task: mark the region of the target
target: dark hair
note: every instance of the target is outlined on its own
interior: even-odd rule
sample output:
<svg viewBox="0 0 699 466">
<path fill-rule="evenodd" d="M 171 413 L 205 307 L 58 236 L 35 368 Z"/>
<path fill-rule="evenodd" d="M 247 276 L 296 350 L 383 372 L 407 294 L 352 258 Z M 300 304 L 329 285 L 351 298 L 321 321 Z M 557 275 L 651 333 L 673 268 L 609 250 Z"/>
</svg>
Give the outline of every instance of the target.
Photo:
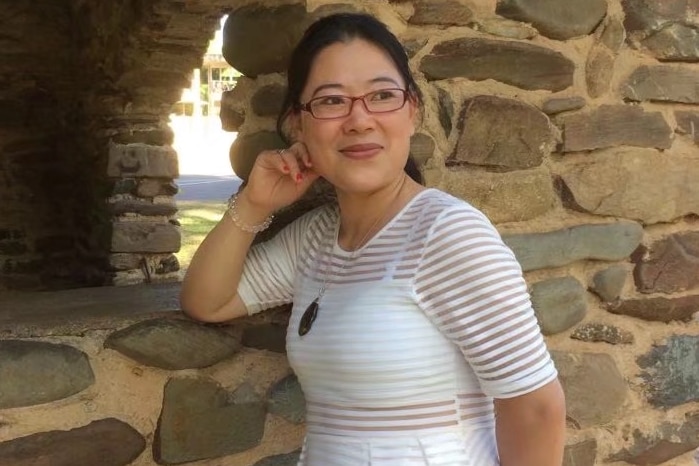
<svg viewBox="0 0 699 466">
<path fill-rule="evenodd" d="M 283 124 L 290 113 L 299 110 L 301 94 L 306 84 L 313 61 L 324 48 L 338 42 L 346 42 L 358 38 L 371 43 L 385 51 L 391 58 L 405 82 L 409 95 L 420 105 L 422 101 L 422 95 L 410 71 L 407 54 L 399 41 L 382 22 L 367 14 L 339 13 L 322 18 L 315 22 L 308 28 L 292 53 L 287 74 L 287 90 L 277 122 L 277 131 L 282 139 L 289 143 L 283 129 Z M 423 185 L 423 178 L 413 157 L 409 155 L 405 168 L 406 173 L 414 180 Z"/>
</svg>

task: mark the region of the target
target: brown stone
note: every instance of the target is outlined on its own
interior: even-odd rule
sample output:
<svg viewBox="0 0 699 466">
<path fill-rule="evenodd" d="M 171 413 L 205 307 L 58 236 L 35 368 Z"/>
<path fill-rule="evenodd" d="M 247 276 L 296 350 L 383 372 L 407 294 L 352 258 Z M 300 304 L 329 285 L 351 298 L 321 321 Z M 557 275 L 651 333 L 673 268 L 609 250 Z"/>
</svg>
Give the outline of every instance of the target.
<svg viewBox="0 0 699 466">
<path fill-rule="evenodd" d="M 471 25 L 474 29 L 493 35 L 513 39 L 523 40 L 532 38 L 538 36 L 538 30 L 528 24 L 517 21 L 510 20 L 503 18 L 495 17 L 493 18 L 484 18 L 479 20 Z"/>
<path fill-rule="evenodd" d="M 626 300 L 608 305 L 606 309 L 615 314 L 624 315 L 650 321 L 665 322 L 678 321 L 689 322 L 692 318 L 693 314 L 699 311 L 699 295 L 691 295 L 687 296 L 674 298 L 666 298 L 662 297 Z"/>
<path fill-rule="evenodd" d="M 563 135 L 563 151 L 568 152 L 590 150 L 621 145 L 627 145 L 641 147 L 653 147 L 661 149 L 666 149 L 670 147 L 672 142 L 672 130 L 660 112 L 645 112 L 641 107 L 630 105 L 604 105 L 585 113 L 578 113 L 562 117 Z"/>
<path fill-rule="evenodd" d="M 446 138 L 449 138 L 452 130 L 453 124 L 452 120 L 454 115 L 454 102 L 451 94 L 444 89 L 438 87 L 439 111 L 439 120 L 445 134 Z"/>
<path fill-rule="evenodd" d="M 173 196 L 178 193 L 179 189 L 173 180 L 167 180 L 165 181 L 157 179 L 144 179 L 139 182 L 136 190 L 136 194 L 141 197 L 150 198 L 163 195 L 166 196 Z"/>
<path fill-rule="evenodd" d="M 615 326 L 599 323 L 588 323 L 580 326 L 571 334 L 571 338 L 574 339 L 589 342 L 605 342 L 613 345 L 624 344 L 631 344 L 635 341 L 632 333 L 621 329 Z"/>
<path fill-rule="evenodd" d="M 412 58 L 416 54 L 427 44 L 428 40 L 427 38 L 416 38 L 408 40 L 403 43 L 404 48 L 408 56 Z"/>
<path fill-rule="evenodd" d="M 636 69 L 631 75 L 622 89 L 623 98 L 634 101 L 653 101 L 699 104 L 699 75 L 695 68 L 685 65 L 657 65 L 651 66 L 643 65 Z"/>
<path fill-rule="evenodd" d="M 546 116 L 534 107 L 516 100 L 484 95 L 475 97 L 464 102 L 457 125 L 460 132 L 455 151 L 447 160 L 448 165 L 464 163 L 494 167 L 506 170 L 515 170 L 536 167 L 541 165 L 543 158 L 549 155 L 555 144 L 553 128 Z"/>
<path fill-rule="evenodd" d="M 625 15 L 625 26 L 628 31 L 651 30 L 655 30 L 664 24 L 674 21 L 682 21 L 690 18 L 693 8 L 696 12 L 696 7 L 692 8 L 693 0 L 621 0 Z"/>
<path fill-rule="evenodd" d="M 286 90 L 284 86 L 278 85 L 266 85 L 258 90 L 251 98 L 251 104 L 253 111 L 260 116 L 270 116 L 277 117 L 281 111 L 282 104 Z"/>
<path fill-rule="evenodd" d="M 585 74 L 588 93 L 592 98 L 597 98 L 602 96 L 608 92 L 614 74 L 615 54 L 606 47 L 599 45 L 592 47 L 586 63 Z"/>
<path fill-rule="evenodd" d="M 130 270 L 140 268 L 143 260 L 144 260 L 143 256 L 134 254 L 118 253 L 116 254 L 112 254 L 109 256 L 110 266 L 114 269 L 112 270 L 121 271 Z"/>
<path fill-rule="evenodd" d="M 579 96 L 572 96 L 570 97 L 557 97 L 551 98 L 545 101 L 542 106 L 542 111 L 545 113 L 550 115 L 575 110 L 582 108 L 586 105 L 586 98 Z"/>
<path fill-rule="evenodd" d="M 115 253 L 167 253 L 180 251 L 180 232 L 177 227 L 169 223 L 162 223 L 142 221 L 116 221 L 112 223 L 113 228 L 112 237 L 111 251 Z"/>
<path fill-rule="evenodd" d="M 505 17 L 531 24 L 535 27 L 544 35 L 553 39 L 564 40 L 579 36 L 590 34 L 605 16 L 607 9 L 607 2 L 603 0 L 588 0 L 584 2 L 567 2 L 563 3 L 558 0 L 500 0 L 497 5 L 496 13 Z"/>
<path fill-rule="evenodd" d="M 659 31 L 642 40 L 640 45 L 648 50 L 658 59 L 662 61 L 671 61 L 694 62 L 699 61 L 699 29 L 695 26 L 689 26 L 681 24 L 670 24 Z"/>
<path fill-rule="evenodd" d="M 131 464 L 145 450 L 146 442 L 143 436 L 128 424 L 113 418 L 109 418 L 92 422 L 85 426 L 66 431 L 50 431 L 27 436 L 0 443 L 0 466 L 125 466 Z"/>
<path fill-rule="evenodd" d="M 173 216 L 177 211 L 177 207 L 174 202 L 164 203 L 155 203 L 141 199 L 123 199 L 110 204 L 110 207 L 114 215 L 122 215 L 128 213 L 133 213 L 148 216 Z"/>
<path fill-rule="evenodd" d="M 241 179 L 246 180 L 250 173 L 257 157 L 262 150 L 274 150 L 287 147 L 276 132 L 268 131 L 261 131 L 256 133 L 241 135 L 237 137 L 231 147 L 229 155 L 232 167 L 235 174 Z"/>
<path fill-rule="evenodd" d="M 430 80 L 435 80 L 462 77 L 475 81 L 492 79 L 528 90 L 541 89 L 555 91 L 560 91 L 572 86 L 575 63 L 561 54 L 546 48 L 526 43 L 475 38 L 461 38 L 446 41 L 438 44 L 432 49 L 431 53 L 423 58 L 420 64 L 420 70 Z"/>
<path fill-rule="evenodd" d="M 561 174 L 561 178 L 570 192 L 578 208 L 591 213 L 639 220 L 647 224 L 670 221 L 691 214 L 699 214 L 699 184 L 695 182 L 699 177 L 699 165 L 695 156 L 677 156 L 669 157 L 650 149 L 624 149 L 590 156 L 585 162 L 570 167 Z"/>
<path fill-rule="evenodd" d="M 109 149 L 109 158 L 107 172 L 109 177 L 152 177 L 175 178 L 179 175 L 178 170 L 177 154 L 170 146 L 152 146 L 144 144 L 117 144 L 111 143 Z"/>
<path fill-rule="evenodd" d="M 608 17 L 605 21 L 599 37 L 599 42 L 610 50 L 615 53 L 619 51 L 624 42 L 626 35 L 623 23 L 618 18 L 612 17 Z"/>
<path fill-rule="evenodd" d="M 416 162 L 418 166 L 424 166 L 427 161 L 433 156 L 435 149 L 435 142 L 430 135 L 423 133 L 417 133 L 411 137 L 410 144 L 410 153 Z"/>
<path fill-rule="evenodd" d="M 442 25 L 446 26 L 453 25 L 466 25 L 473 18 L 473 13 L 469 7 L 456 0 L 418 0 L 413 3 L 415 11 L 413 15 L 409 18 L 409 23 L 419 25 Z"/>
<path fill-rule="evenodd" d="M 675 118 L 678 126 L 677 131 L 682 134 L 686 134 L 690 136 L 695 143 L 699 145 L 699 112 L 683 111 L 675 111 Z"/>
<path fill-rule="evenodd" d="M 245 113 L 242 107 L 242 102 L 238 101 L 239 97 L 235 91 L 238 86 L 232 90 L 222 92 L 220 115 L 221 124 L 223 130 L 233 132 L 238 131 L 245 121 Z"/>
<path fill-rule="evenodd" d="M 638 291 L 645 293 L 674 293 L 699 287 L 699 232 L 684 232 L 671 235 L 661 240 L 655 242 L 648 247 L 641 247 L 635 255 L 636 266 L 634 270 L 634 276 Z"/>
<path fill-rule="evenodd" d="M 565 446 L 563 463 L 562 466 L 595 466 L 595 464 L 597 453 L 597 443 L 595 439 L 590 439 L 574 444 Z"/>
<path fill-rule="evenodd" d="M 334 14 L 343 13 L 361 13 L 364 11 L 356 5 L 349 3 L 336 3 L 334 4 L 328 4 L 322 5 L 317 8 L 312 12 L 313 18 L 317 19 Z"/>
</svg>

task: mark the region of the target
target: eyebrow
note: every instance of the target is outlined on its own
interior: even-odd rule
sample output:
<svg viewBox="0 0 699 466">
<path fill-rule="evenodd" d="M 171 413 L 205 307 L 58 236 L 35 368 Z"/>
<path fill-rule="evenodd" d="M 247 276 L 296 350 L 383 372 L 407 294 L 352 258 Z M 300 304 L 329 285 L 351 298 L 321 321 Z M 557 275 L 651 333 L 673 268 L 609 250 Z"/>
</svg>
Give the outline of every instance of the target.
<svg viewBox="0 0 699 466">
<path fill-rule="evenodd" d="M 315 96 L 319 92 L 326 89 L 342 89 L 345 87 L 341 84 L 337 83 L 327 83 L 329 84 L 324 84 L 317 87 L 312 93 L 311 98 Z M 385 76 L 380 76 L 370 80 L 369 83 L 373 84 L 378 83 L 385 82 L 393 84 L 399 87 L 401 86 L 397 81 L 392 78 Z"/>
</svg>

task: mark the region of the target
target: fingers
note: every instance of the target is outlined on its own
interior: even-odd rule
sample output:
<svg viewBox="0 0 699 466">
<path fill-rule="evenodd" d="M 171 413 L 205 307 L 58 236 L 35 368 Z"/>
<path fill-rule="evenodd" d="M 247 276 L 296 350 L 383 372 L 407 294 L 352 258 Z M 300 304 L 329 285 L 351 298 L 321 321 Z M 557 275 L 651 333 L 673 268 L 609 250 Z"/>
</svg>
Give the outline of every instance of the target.
<svg viewBox="0 0 699 466">
<path fill-rule="evenodd" d="M 310 155 L 303 143 L 297 143 L 286 149 L 277 150 L 276 154 L 279 159 L 280 169 L 283 173 L 288 174 L 295 183 L 300 183 L 312 172 L 311 167 Z"/>
</svg>

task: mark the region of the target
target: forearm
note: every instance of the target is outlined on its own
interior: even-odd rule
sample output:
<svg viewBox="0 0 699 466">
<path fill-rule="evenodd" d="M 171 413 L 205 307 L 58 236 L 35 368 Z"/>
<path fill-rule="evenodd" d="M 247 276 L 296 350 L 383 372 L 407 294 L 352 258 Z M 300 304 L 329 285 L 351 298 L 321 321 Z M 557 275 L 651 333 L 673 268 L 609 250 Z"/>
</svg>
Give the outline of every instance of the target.
<svg viewBox="0 0 699 466">
<path fill-rule="evenodd" d="M 523 403 L 516 400 L 498 400 L 496 406 L 496 428 L 497 442 L 501 466 L 561 466 L 565 441 L 565 401 L 560 386 L 557 381 L 540 390 L 547 392 L 545 396 L 536 396 L 528 401 Z"/>
</svg>

